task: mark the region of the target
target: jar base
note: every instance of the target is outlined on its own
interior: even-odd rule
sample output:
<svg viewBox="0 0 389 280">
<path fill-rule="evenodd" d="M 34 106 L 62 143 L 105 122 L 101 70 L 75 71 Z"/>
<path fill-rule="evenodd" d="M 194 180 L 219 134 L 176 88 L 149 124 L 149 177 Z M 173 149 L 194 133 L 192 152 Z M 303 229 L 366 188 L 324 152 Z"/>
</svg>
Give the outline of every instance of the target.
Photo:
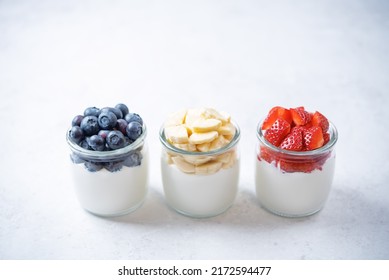
<svg viewBox="0 0 389 280">
<path fill-rule="evenodd" d="M 123 216 L 131 213 L 141 207 L 144 202 L 144 200 L 142 200 L 142 201 L 134 206 L 131 207 L 124 210 L 122 210 L 118 212 L 106 214 L 94 212 L 94 211 L 84 208 L 83 209 L 87 212 L 95 216 L 103 218 L 110 218 Z"/>
<path fill-rule="evenodd" d="M 311 216 L 321 211 L 324 207 L 324 205 L 322 205 L 318 208 L 317 209 L 301 213 L 302 214 L 296 214 L 286 213 L 281 211 L 277 211 L 262 204 L 260 204 L 261 208 L 262 208 L 268 212 L 275 215 L 287 218 L 303 218 Z"/>
<path fill-rule="evenodd" d="M 174 206 L 169 205 L 169 209 L 170 208 L 176 212 L 187 217 L 198 219 L 203 219 L 215 217 L 224 213 L 229 209 L 232 205 L 231 205 L 224 209 L 220 211 L 210 214 L 195 214 L 186 212 L 173 207 Z"/>
</svg>

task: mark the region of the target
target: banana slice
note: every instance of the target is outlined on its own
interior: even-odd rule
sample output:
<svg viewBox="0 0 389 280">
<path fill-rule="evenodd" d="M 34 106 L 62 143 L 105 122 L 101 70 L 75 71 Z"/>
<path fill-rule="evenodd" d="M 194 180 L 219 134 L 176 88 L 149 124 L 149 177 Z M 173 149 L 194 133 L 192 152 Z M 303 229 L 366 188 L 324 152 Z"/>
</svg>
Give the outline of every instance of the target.
<svg viewBox="0 0 389 280">
<path fill-rule="evenodd" d="M 232 154 L 231 152 L 227 152 L 227 153 L 222 154 L 217 157 L 216 160 L 217 160 L 223 163 L 224 164 L 226 164 L 230 162 L 231 160 Z"/>
<path fill-rule="evenodd" d="M 189 138 L 189 143 L 192 144 L 200 144 L 209 143 L 216 139 L 218 136 L 218 132 L 216 131 L 209 131 L 211 132 L 199 133 L 192 133 L 192 134 Z"/>
<path fill-rule="evenodd" d="M 189 163 L 186 161 L 180 156 L 174 156 L 176 157 L 172 157 L 172 160 L 176 165 L 178 169 L 185 173 L 195 173 L 195 167 L 194 165 Z"/>
<path fill-rule="evenodd" d="M 173 143 L 173 147 L 174 146 L 180 149 L 193 152 L 197 151 L 196 146 L 197 145 L 186 143 L 188 144 L 181 144 Z"/>
<path fill-rule="evenodd" d="M 218 133 L 222 135 L 235 135 L 236 130 L 233 124 L 232 123 L 228 123 L 222 126 L 218 129 Z"/>
<path fill-rule="evenodd" d="M 166 138 L 172 143 L 183 144 L 188 143 L 189 138 L 188 137 L 188 133 L 187 129 L 185 125 L 179 125 L 177 126 L 173 126 L 167 127 L 164 129 Z"/>
<path fill-rule="evenodd" d="M 204 164 L 214 159 L 212 158 L 214 157 L 207 156 L 203 157 L 195 156 L 183 156 L 184 160 L 191 164 L 195 165 L 195 166 Z"/>
<path fill-rule="evenodd" d="M 225 112 L 220 111 L 220 112 L 212 108 L 206 108 L 204 113 L 203 114 L 204 117 L 207 118 L 215 118 L 222 121 L 223 124 L 229 123 L 231 118 L 231 116 Z"/>
<path fill-rule="evenodd" d="M 166 153 L 166 160 L 169 165 L 170 165 L 174 163 L 172 159 L 172 156 L 170 154 Z"/>
<path fill-rule="evenodd" d="M 222 163 L 218 161 L 211 161 L 204 164 L 197 166 L 195 166 L 195 173 L 198 174 L 211 174 L 215 173 L 221 169 L 222 165 Z"/>
<path fill-rule="evenodd" d="M 216 119 L 200 119 L 202 118 L 195 120 L 192 124 L 192 128 L 193 132 L 201 133 L 205 132 L 216 131 L 221 127 L 222 123 L 220 120 Z"/>
<path fill-rule="evenodd" d="M 205 144 L 200 144 L 196 145 L 197 150 L 201 152 L 208 152 L 210 149 L 210 143 L 203 143 Z"/>
<path fill-rule="evenodd" d="M 188 109 L 186 113 L 185 122 L 189 129 L 192 129 L 192 126 L 195 121 L 199 119 L 204 119 L 203 115 L 205 111 L 205 109 L 203 108 L 197 108 L 193 109 Z"/>
<path fill-rule="evenodd" d="M 235 159 L 232 155 L 230 158 L 230 161 L 226 163 L 222 163 L 222 168 L 225 169 L 231 168 L 234 164 L 235 163 Z"/>
<path fill-rule="evenodd" d="M 184 123 L 185 118 L 187 111 L 188 110 L 184 109 L 173 113 L 168 117 L 164 124 L 165 127 L 174 126 L 180 125 Z"/>
<path fill-rule="evenodd" d="M 210 150 L 213 150 L 218 149 L 227 145 L 230 141 L 229 141 L 222 135 L 219 136 L 219 137 L 212 141 L 210 146 Z"/>
</svg>

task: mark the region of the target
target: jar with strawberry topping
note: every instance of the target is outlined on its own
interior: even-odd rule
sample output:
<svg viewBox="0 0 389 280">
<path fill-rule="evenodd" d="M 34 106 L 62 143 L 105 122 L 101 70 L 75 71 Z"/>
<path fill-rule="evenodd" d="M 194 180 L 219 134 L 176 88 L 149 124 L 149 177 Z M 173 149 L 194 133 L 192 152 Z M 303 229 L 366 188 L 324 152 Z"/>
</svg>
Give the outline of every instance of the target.
<svg viewBox="0 0 389 280">
<path fill-rule="evenodd" d="M 168 205 L 178 212 L 187 216 L 198 218 L 205 218 L 218 215 L 226 211 L 233 203 L 237 194 L 240 166 L 239 167 L 240 157 L 238 149 L 238 144 L 240 137 L 240 130 L 237 124 L 232 121 L 229 115 L 211 108 L 194 108 L 179 111 L 170 115 L 161 127 L 160 134 L 160 140 L 162 144 L 161 163 L 161 170 L 164 193 Z"/>
<path fill-rule="evenodd" d="M 302 107 L 287 109 L 282 107 L 274 107 L 264 120 L 260 121 L 257 128 L 256 165 L 255 171 L 256 195 L 262 207 L 275 214 L 288 217 L 304 217 L 315 213 L 322 209 L 329 195 L 334 175 L 335 165 L 335 147 L 338 137 L 337 128 L 319 112 L 310 113 Z"/>
</svg>

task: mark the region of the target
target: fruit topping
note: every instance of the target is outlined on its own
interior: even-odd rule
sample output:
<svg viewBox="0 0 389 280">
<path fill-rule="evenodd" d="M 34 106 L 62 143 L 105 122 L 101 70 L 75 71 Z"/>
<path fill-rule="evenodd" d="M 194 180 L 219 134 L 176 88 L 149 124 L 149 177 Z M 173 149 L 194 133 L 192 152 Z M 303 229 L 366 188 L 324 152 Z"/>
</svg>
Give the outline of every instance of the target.
<svg viewBox="0 0 389 280">
<path fill-rule="evenodd" d="M 138 139 L 143 134 L 143 120 L 138 114 L 130 112 L 127 106 L 123 103 L 119 103 L 114 107 L 105 107 L 101 109 L 94 107 L 89 107 L 85 109 L 83 115 L 77 115 L 73 118 L 69 132 L 69 139 L 84 149 L 97 151 L 101 152 L 119 149 L 129 145 Z M 118 162 L 95 162 L 85 159 L 74 153 L 71 156 L 73 163 L 84 163 L 86 169 L 92 172 L 99 171 L 104 167 L 107 170 L 112 172 L 119 171 L 123 165 L 131 167 L 140 165 L 142 157 L 141 152 L 136 152 L 131 154 L 126 158 Z"/>
<path fill-rule="evenodd" d="M 223 168 L 225 169 L 233 166 L 236 160 L 236 156 L 235 151 L 229 151 L 217 156 L 202 156 L 201 153 L 208 152 L 220 149 L 229 144 L 236 134 L 236 128 L 231 122 L 231 118 L 229 114 L 210 108 L 193 108 L 195 109 L 181 110 L 170 115 L 164 123 L 164 134 L 168 142 L 173 146 L 179 149 L 194 153 L 198 153 L 198 155 L 181 155 L 174 153 L 167 153 L 167 159 L 169 164 L 175 164 L 179 170 L 186 173 L 195 174 L 211 174 L 216 172 Z"/>
<path fill-rule="evenodd" d="M 270 110 L 261 127 L 265 139 L 271 144 L 281 149 L 292 151 L 311 151 L 322 147 L 328 143 L 330 139 L 329 128 L 329 120 L 323 115 L 317 111 L 313 114 L 307 111 L 302 106 L 300 107 L 287 109 L 279 106 L 276 106 Z M 326 158 L 318 160 L 317 157 L 300 161 L 292 160 L 278 152 L 266 147 L 261 147 L 258 157 L 259 160 L 264 160 L 275 165 L 280 167 L 284 172 L 310 172 L 316 169 L 320 169 Z"/>
</svg>

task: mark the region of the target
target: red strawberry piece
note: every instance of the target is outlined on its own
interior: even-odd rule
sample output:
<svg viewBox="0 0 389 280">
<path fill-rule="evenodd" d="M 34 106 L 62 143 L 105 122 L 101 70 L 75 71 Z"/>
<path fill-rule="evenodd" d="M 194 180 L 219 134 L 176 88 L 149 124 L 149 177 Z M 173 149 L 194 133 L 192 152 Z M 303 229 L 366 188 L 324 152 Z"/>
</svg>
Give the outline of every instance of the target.
<svg viewBox="0 0 389 280">
<path fill-rule="evenodd" d="M 265 133 L 264 138 L 268 141 L 274 146 L 278 146 L 289 133 L 291 128 L 289 123 L 285 120 L 282 118 L 277 118 L 277 119 L 270 128 L 265 131 Z"/>
<path fill-rule="evenodd" d="M 327 118 L 319 112 L 317 111 L 313 114 L 312 118 L 312 122 L 311 120 L 313 126 L 318 126 L 322 128 L 323 133 L 327 132 L 329 128 L 329 122 Z"/>
<path fill-rule="evenodd" d="M 271 151 L 271 150 L 264 146 L 262 146 L 261 145 L 260 150 L 258 157 L 258 160 L 264 160 L 269 163 L 271 163 L 276 160 L 276 156 L 275 153 Z"/>
<path fill-rule="evenodd" d="M 300 106 L 302 107 L 292 108 L 290 110 L 293 122 L 297 125 L 303 126 L 310 122 L 312 118 L 312 116 L 309 112 L 305 111 L 304 107 Z"/>
<path fill-rule="evenodd" d="M 298 172 L 309 173 L 316 169 L 317 168 L 315 163 L 310 161 L 304 162 L 289 161 L 285 160 L 280 160 L 279 164 L 281 169 L 286 172 L 292 173 L 293 172 Z"/>
<path fill-rule="evenodd" d="M 290 125 L 292 122 L 292 117 L 290 112 L 288 109 L 278 106 L 274 107 L 269 111 L 269 112 L 262 125 L 262 130 L 266 130 L 270 128 L 278 118 L 282 118 L 288 122 Z"/>
<path fill-rule="evenodd" d="M 316 126 L 312 126 L 311 128 L 304 130 L 303 134 L 304 140 L 304 146 L 305 150 L 313 150 L 322 147 L 324 143 L 323 133 L 321 127 Z"/>
<path fill-rule="evenodd" d="M 323 137 L 324 141 L 323 146 L 327 144 L 329 142 L 330 138 L 330 134 L 327 132 L 323 134 Z"/>
<path fill-rule="evenodd" d="M 303 147 L 303 130 L 301 127 L 297 126 L 295 126 L 282 142 L 280 145 L 281 150 L 282 149 L 296 151 L 301 151 Z"/>
</svg>

